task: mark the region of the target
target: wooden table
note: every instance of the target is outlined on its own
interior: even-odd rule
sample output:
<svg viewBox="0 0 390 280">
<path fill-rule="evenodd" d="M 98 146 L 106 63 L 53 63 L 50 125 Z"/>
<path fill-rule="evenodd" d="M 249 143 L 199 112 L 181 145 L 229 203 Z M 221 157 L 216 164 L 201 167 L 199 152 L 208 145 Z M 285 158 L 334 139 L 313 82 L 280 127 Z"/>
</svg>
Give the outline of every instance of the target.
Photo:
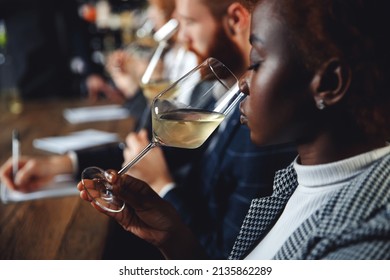
<svg viewBox="0 0 390 280">
<path fill-rule="evenodd" d="M 106 242 L 109 219 L 95 210 L 76 195 L 71 197 L 52 198 L 7 204 L 0 203 L 0 259 L 100 259 Z M 0 165 L 11 156 L 11 138 L 12 130 L 18 128 L 22 137 L 21 150 L 23 154 L 34 155 L 44 155 L 48 153 L 34 149 L 32 145 L 32 140 L 41 137 L 64 135 L 70 132 L 92 128 L 112 132 L 117 132 L 123 140 L 133 125 L 133 119 L 76 124 L 70 124 L 62 116 L 63 109 L 70 107 L 87 106 L 86 101 L 74 100 L 72 101 L 47 101 L 24 103 L 22 114 L 12 114 L 5 108 L 5 104 L 0 104 Z"/>
</svg>

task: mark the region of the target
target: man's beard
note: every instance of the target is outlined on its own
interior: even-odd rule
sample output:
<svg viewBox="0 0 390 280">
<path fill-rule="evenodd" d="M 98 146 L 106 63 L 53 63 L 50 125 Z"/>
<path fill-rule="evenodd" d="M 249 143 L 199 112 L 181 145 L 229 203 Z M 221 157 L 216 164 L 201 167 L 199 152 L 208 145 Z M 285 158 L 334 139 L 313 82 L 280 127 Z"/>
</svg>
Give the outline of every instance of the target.
<svg viewBox="0 0 390 280">
<path fill-rule="evenodd" d="M 228 37 L 224 29 L 221 26 L 220 30 L 212 43 L 209 48 L 208 54 L 204 57 L 197 53 L 198 61 L 199 64 L 209 57 L 213 57 L 217 59 L 227 66 L 236 76 L 243 74 L 247 66 L 245 63 L 246 59 L 241 55 L 244 55 L 240 51 L 237 45 L 232 42 Z"/>
</svg>

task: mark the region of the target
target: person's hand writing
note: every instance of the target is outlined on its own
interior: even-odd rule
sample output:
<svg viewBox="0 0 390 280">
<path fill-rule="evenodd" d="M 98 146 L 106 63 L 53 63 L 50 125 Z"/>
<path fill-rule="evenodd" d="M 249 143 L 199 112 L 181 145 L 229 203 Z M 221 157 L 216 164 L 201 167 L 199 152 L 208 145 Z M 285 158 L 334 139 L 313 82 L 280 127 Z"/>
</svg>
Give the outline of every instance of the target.
<svg viewBox="0 0 390 280">
<path fill-rule="evenodd" d="M 155 192 L 159 193 L 162 188 L 168 184 L 174 182 L 171 176 L 161 148 L 156 147 L 151 150 L 136 164 L 130 168 L 127 172 L 127 174 L 140 179 L 144 181 L 150 185 Z M 125 163 L 131 160 L 138 154 L 142 151 L 141 150 L 147 146 L 149 142 L 148 138 L 147 131 L 143 129 L 138 133 L 130 133 L 126 138 L 126 148 L 123 153 L 125 161 Z"/>
<path fill-rule="evenodd" d="M 12 158 L 8 159 L 2 166 L 0 169 L 0 180 L 12 189 L 24 192 L 30 192 L 38 189 L 46 185 L 53 180 L 56 175 L 63 174 L 72 173 L 72 164 L 70 159 L 65 155 L 63 156 L 41 157 L 28 157 L 24 156 L 19 159 L 19 169 L 14 179 L 13 177 L 12 162 Z"/>
</svg>

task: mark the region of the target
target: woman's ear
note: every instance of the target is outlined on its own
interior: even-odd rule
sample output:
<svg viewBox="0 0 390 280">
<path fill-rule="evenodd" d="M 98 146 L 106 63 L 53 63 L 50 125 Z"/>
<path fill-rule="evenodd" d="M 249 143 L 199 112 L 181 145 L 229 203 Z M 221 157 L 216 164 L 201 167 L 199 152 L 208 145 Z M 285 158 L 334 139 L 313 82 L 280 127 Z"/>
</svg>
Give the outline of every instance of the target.
<svg viewBox="0 0 390 280">
<path fill-rule="evenodd" d="M 313 79 L 311 83 L 311 87 L 313 94 L 313 96 L 318 108 L 322 110 L 326 107 L 331 106 L 338 103 L 345 95 L 348 90 L 350 84 L 351 78 L 351 73 L 350 69 L 347 64 L 343 63 L 339 58 L 331 58 L 322 64 L 315 74 Z"/>
<path fill-rule="evenodd" d="M 247 29 L 250 27 L 250 14 L 248 10 L 241 4 L 237 2 L 235 2 L 228 6 L 226 17 L 226 24 L 227 32 L 230 36 L 234 36 L 240 34 L 242 34 L 242 30 Z"/>
</svg>

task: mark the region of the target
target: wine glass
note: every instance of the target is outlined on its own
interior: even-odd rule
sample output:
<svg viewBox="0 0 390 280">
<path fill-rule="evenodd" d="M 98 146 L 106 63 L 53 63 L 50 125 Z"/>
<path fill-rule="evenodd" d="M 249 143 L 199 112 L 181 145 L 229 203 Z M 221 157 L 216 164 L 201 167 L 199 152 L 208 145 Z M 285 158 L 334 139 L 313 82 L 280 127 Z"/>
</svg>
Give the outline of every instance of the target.
<svg viewBox="0 0 390 280">
<path fill-rule="evenodd" d="M 154 34 L 153 38 L 158 44 L 141 79 L 140 85 L 143 90 L 144 95 L 150 104 L 151 102 L 158 93 L 162 91 L 166 88 L 174 81 L 180 77 L 171 77 L 172 69 L 167 68 L 165 61 L 164 62 L 167 53 L 174 51 L 176 45 L 169 41 L 176 33 L 178 29 L 179 25 L 178 21 L 175 19 L 171 19 Z"/>
<path fill-rule="evenodd" d="M 222 63 L 214 58 L 209 58 L 161 92 L 154 98 L 151 105 L 152 125 L 152 140 L 135 158 L 123 166 L 118 175 L 126 173 L 128 169 L 136 163 L 152 148 L 158 146 L 166 146 L 190 149 L 195 149 L 202 145 L 228 114 L 242 99 L 244 95 L 239 91 L 237 77 Z M 88 167 L 82 173 L 82 183 L 90 198 L 103 209 L 110 212 L 121 212 L 126 204 L 112 194 L 113 187 L 107 180 L 109 173 L 97 167 Z M 93 187 L 85 187 L 86 180 L 91 180 Z"/>
<path fill-rule="evenodd" d="M 147 102 L 147 104 L 140 118 L 136 128 L 136 131 L 150 126 L 151 116 L 151 104 L 154 98 L 161 92 L 170 86 L 174 82 L 191 69 L 196 66 L 196 62 L 195 55 L 188 50 L 187 47 L 180 44 L 176 44 L 167 47 L 163 52 L 159 52 L 157 49 L 149 63 L 143 76 L 140 81 L 140 86 Z"/>
</svg>

